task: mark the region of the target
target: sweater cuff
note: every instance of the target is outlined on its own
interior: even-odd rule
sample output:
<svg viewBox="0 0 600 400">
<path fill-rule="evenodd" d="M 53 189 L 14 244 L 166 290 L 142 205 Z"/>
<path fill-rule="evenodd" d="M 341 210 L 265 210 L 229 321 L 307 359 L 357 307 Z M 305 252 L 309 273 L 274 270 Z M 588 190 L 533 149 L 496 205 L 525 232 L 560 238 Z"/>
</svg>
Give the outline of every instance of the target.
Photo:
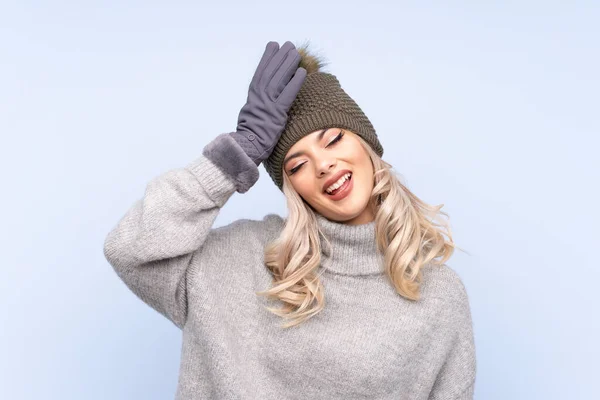
<svg viewBox="0 0 600 400">
<path fill-rule="evenodd" d="M 209 197 L 218 207 L 222 207 L 236 190 L 236 186 L 234 181 L 205 156 L 202 155 L 198 158 L 184 167 L 193 174 L 204 189 Z"/>
<path fill-rule="evenodd" d="M 202 154 L 218 167 L 222 172 L 235 182 L 236 190 L 240 193 L 245 193 L 255 184 L 259 177 L 259 172 L 258 167 L 229 133 L 222 133 L 204 147 Z"/>
</svg>

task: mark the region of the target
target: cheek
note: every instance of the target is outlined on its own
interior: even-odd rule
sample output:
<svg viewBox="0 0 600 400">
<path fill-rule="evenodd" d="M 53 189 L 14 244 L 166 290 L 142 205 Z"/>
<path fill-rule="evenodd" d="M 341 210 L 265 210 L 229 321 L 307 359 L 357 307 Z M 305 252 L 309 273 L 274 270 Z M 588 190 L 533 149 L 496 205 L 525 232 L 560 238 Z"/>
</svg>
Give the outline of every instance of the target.
<svg viewBox="0 0 600 400">
<path fill-rule="evenodd" d="M 368 153 L 361 148 L 353 153 L 353 157 L 350 162 L 352 163 L 354 168 L 359 170 L 361 181 L 368 178 L 373 176 L 374 171 L 372 163 Z M 366 180 L 363 184 L 367 184 Z M 364 186 L 367 188 L 369 186 Z"/>
<path fill-rule="evenodd" d="M 314 192 L 321 190 L 317 187 L 316 187 L 314 182 L 310 182 L 306 179 L 301 178 L 296 180 L 293 184 L 293 186 L 297 193 L 304 197 L 304 198 L 313 196 L 317 193 Z"/>
<path fill-rule="evenodd" d="M 353 148 L 350 154 L 350 162 L 356 165 L 361 167 L 361 169 L 367 169 L 372 168 L 370 158 L 368 154 L 364 150 L 361 146 Z"/>
</svg>

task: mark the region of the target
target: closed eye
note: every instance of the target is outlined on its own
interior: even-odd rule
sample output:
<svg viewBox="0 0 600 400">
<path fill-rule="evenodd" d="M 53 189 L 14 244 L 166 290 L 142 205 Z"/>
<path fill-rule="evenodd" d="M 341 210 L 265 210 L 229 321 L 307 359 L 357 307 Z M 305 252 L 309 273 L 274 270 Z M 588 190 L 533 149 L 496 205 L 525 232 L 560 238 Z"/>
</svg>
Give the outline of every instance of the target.
<svg viewBox="0 0 600 400">
<path fill-rule="evenodd" d="M 345 134 L 343 130 L 340 130 L 340 132 L 336 137 L 336 138 L 331 141 L 326 147 L 329 147 L 335 144 L 341 140 L 344 135 Z M 303 163 L 290 170 L 290 175 L 292 175 L 300 169 L 305 163 Z"/>
<path fill-rule="evenodd" d="M 328 147 L 336 143 L 340 140 L 341 140 L 345 132 L 341 131 L 340 132 L 336 137 L 336 138 L 329 143 L 327 147 Z"/>
</svg>

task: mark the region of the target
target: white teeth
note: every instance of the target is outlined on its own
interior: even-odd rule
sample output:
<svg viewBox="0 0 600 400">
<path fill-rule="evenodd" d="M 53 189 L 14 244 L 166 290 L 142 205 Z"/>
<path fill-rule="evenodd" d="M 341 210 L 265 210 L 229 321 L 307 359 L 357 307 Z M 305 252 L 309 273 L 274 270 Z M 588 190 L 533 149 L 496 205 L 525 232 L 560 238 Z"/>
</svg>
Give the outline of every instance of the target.
<svg viewBox="0 0 600 400">
<path fill-rule="evenodd" d="M 348 173 L 343 176 L 335 183 L 328 188 L 326 190 L 327 193 L 331 193 L 334 190 L 338 188 L 343 185 L 344 182 L 350 177 L 351 173 Z"/>
</svg>

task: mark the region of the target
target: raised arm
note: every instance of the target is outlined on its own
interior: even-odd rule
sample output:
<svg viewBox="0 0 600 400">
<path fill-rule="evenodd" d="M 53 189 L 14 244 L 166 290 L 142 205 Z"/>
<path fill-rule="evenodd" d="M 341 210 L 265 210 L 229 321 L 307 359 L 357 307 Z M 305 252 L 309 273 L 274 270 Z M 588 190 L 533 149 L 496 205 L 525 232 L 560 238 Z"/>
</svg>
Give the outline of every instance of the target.
<svg viewBox="0 0 600 400">
<path fill-rule="evenodd" d="M 236 131 L 218 136 L 203 149 L 202 156 L 185 167 L 169 171 L 149 181 L 143 198 L 135 202 L 105 239 L 104 254 L 119 276 L 136 295 L 182 329 L 187 319 L 187 279 L 190 272 L 193 258 L 211 233 L 213 223 L 221 209 L 235 190 L 244 194 L 259 178 L 258 167 L 272 152 L 286 124 L 289 110 L 306 76 L 306 70 L 298 67 L 300 60 L 299 53 L 291 42 L 287 42 L 280 48 L 276 42 L 268 42 L 249 87 L 247 103 L 240 110 Z"/>
<path fill-rule="evenodd" d="M 200 157 L 183 168 L 171 170 L 153 179 L 148 183 L 143 197 L 135 202 L 108 235 L 104 243 L 104 255 L 126 285 L 141 299 L 181 328 L 185 323 L 187 311 L 186 279 L 194 252 L 200 248 L 211 231 L 213 223 L 222 207 L 235 191 L 242 193 L 248 190 L 256 181 L 259 175 L 258 168 L 229 134 L 222 134 L 207 145 Z M 229 157 L 228 172 L 209 158 L 218 154 Z M 221 157 L 221 162 L 225 163 L 226 159 Z"/>
</svg>

